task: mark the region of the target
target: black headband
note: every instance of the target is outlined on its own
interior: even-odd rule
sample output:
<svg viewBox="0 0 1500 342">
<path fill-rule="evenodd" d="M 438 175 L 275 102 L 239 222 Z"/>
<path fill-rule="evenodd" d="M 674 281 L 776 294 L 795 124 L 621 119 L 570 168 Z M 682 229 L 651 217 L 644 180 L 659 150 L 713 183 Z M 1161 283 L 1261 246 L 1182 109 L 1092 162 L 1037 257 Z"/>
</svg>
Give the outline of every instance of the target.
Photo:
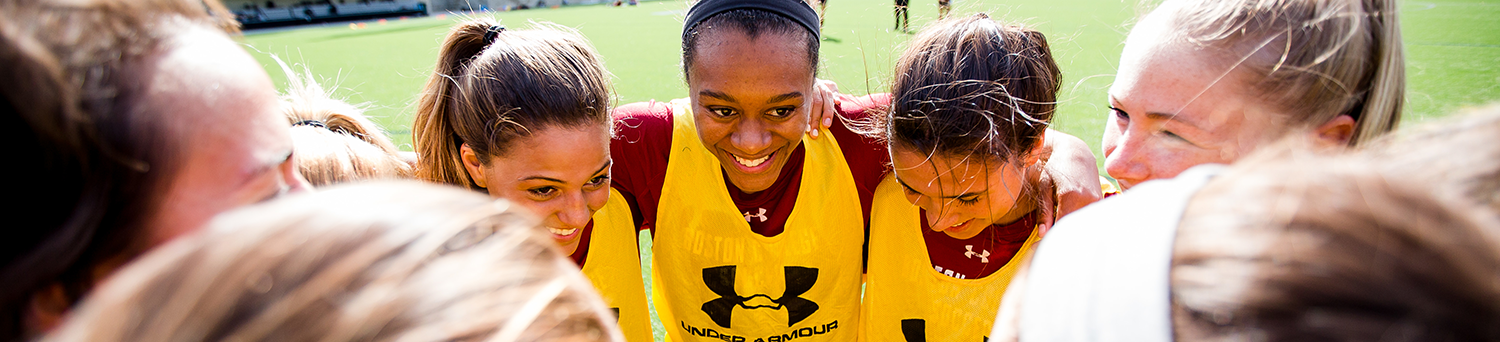
<svg viewBox="0 0 1500 342">
<path fill-rule="evenodd" d="M 685 42 L 690 31 L 700 23 L 718 14 L 737 9 L 755 9 L 767 11 L 788 18 L 804 27 L 815 37 L 820 37 L 820 29 L 818 15 L 811 6 L 800 0 L 702 0 L 693 5 L 689 10 L 684 25 L 682 37 Z"/>
</svg>

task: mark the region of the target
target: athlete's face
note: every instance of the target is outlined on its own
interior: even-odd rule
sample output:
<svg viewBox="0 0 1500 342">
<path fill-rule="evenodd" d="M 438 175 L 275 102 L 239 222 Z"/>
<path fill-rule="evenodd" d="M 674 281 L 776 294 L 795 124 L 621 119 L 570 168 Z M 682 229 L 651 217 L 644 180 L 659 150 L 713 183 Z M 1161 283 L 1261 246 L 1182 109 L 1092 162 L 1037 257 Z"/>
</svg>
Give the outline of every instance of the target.
<svg viewBox="0 0 1500 342">
<path fill-rule="evenodd" d="M 1116 80 L 1109 91 L 1110 116 L 1102 140 L 1106 171 L 1126 189 L 1147 180 L 1170 178 L 1193 166 L 1208 163 L 1230 163 L 1261 145 L 1280 136 L 1287 130 L 1285 116 L 1257 97 L 1249 85 L 1253 74 L 1243 69 L 1235 69 L 1221 57 L 1198 46 L 1172 38 L 1167 15 L 1158 10 L 1141 21 L 1127 38 Z"/>
<path fill-rule="evenodd" d="M 610 171 L 609 137 L 606 126 L 599 125 L 583 125 L 575 127 L 543 127 L 513 141 L 503 155 L 489 157 L 487 163 L 481 163 L 479 157 L 467 146 L 461 147 L 462 159 L 471 177 L 477 185 L 485 187 L 492 197 L 508 199 L 543 218 L 553 237 L 566 253 L 571 254 L 577 249 L 581 230 L 588 224 L 593 214 L 604 206 L 609 197 Z"/>
<path fill-rule="evenodd" d="M 977 157 L 929 155 L 901 144 L 893 144 L 891 150 L 894 175 L 904 188 L 908 200 L 925 210 L 925 219 L 930 228 L 958 239 L 970 239 L 992 224 L 1013 222 L 1034 209 L 1035 204 L 1023 199 L 1028 181 L 1034 177 L 1026 171 L 1034 157 L 1014 158 L 1012 162 L 1000 162 Z"/>
<path fill-rule="evenodd" d="M 753 39 L 738 29 L 714 30 L 699 41 L 694 64 L 690 66 L 688 82 L 695 123 L 702 141 L 718 159 L 731 183 L 745 192 L 752 193 L 767 189 L 777 180 L 791 153 L 801 142 L 801 137 L 808 127 L 809 107 L 814 81 L 803 41 L 792 35 L 764 33 Z"/>
</svg>

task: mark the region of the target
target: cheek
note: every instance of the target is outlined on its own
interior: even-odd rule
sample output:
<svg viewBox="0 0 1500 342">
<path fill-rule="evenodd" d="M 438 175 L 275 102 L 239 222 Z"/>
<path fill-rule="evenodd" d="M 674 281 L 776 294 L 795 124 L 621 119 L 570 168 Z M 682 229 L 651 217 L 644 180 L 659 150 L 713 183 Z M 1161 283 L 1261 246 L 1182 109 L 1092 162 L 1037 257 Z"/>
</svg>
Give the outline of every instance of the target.
<svg viewBox="0 0 1500 342">
<path fill-rule="evenodd" d="M 586 192 L 585 195 L 588 206 L 593 212 L 601 209 L 607 204 L 609 197 L 609 187 Z"/>
</svg>

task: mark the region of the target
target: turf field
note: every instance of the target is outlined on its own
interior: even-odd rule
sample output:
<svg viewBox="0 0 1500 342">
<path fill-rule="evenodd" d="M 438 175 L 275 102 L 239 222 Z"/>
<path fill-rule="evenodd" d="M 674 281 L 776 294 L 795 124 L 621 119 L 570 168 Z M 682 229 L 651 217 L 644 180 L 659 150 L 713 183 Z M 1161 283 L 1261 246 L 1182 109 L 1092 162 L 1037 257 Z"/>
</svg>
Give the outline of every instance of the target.
<svg viewBox="0 0 1500 342">
<path fill-rule="evenodd" d="M 355 103 L 368 103 L 370 115 L 393 135 L 399 146 L 409 151 L 412 104 L 433 67 L 441 38 L 460 15 L 364 22 L 364 28 L 352 28 L 346 23 L 283 30 L 246 33 L 244 40 L 281 87 L 286 79 L 269 57 L 273 53 L 290 62 L 307 66 L 319 77 L 342 88 L 338 94 Z M 1400 8 L 1407 57 L 1408 97 L 1404 125 L 1440 118 L 1460 108 L 1500 100 L 1500 2 L 1492 0 L 1402 1 Z M 954 0 L 954 14 L 987 13 L 994 18 L 1029 25 L 1046 33 L 1065 78 L 1055 127 L 1089 142 L 1097 155 L 1106 110 L 1105 93 L 1110 84 L 1124 39 L 1132 21 L 1145 7 L 1134 0 Z M 679 35 L 686 4 L 682 1 L 652 1 L 633 7 L 587 6 L 478 14 L 498 18 L 512 29 L 527 27 L 527 21 L 548 21 L 576 28 L 592 41 L 615 77 L 614 84 L 621 103 L 651 100 L 667 100 L 685 96 L 685 86 L 680 75 Z M 895 57 L 912 35 L 892 30 L 891 1 L 880 0 L 828 0 L 820 76 L 837 82 L 845 93 L 862 94 L 886 91 Z M 911 17 L 914 31 L 937 17 L 936 1 L 912 1 Z"/>
</svg>

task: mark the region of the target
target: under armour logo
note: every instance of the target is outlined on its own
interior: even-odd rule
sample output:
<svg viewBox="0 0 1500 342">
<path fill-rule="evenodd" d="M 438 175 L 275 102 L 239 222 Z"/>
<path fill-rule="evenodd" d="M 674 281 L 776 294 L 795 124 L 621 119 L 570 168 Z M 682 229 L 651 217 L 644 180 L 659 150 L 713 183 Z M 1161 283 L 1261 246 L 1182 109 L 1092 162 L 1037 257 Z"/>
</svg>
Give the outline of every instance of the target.
<svg viewBox="0 0 1500 342">
<path fill-rule="evenodd" d="M 977 253 L 972 250 L 973 245 L 966 245 L 965 247 L 967 251 L 964 254 L 966 257 L 971 259 L 976 256 L 980 257 L 982 263 L 989 263 L 988 256 L 990 255 L 989 251 L 983 249 L 982 253 Z"/>
<path fill-rule="evenodd" d="M 925 320 L 921 319 L 905 319 L 900 322 L 902 334 L 906 342 L 925 342 L 927 341 L 925 333 Z M 988 337 L 986 336 L 981 340 L 984 342 L 988 342 Z"/>
<path fill-rule="evenodd" d="M 718 325 L 724 328 L 729 328 L 734 307 L 746 309 L 766 309 L 779 310 L 785 308 L 788 312 L 788 327 L 792 326 L 805 319 L 817 311 L 819 307 L 815 302 L 799 297 L 811 289 L 818 277 L 818 269 L 814 268 L 790 266 L 783 267 L 786 281 L 785 291 L 780 298 L 773 299 L 764 294 L 756 294 L 749 296 L 739 296 L 734 288 L 736 265 L 703 268 L 703 280 L 708 289 L 721 297 L 702 304 L 701 310 L 706 314 Z M 746 304 L 758 298 L 760 303 Z M 761 304 L 765 302 L 772 304 Z"/>
<path fill-rule="evenodd" d="M 765 222 L 769 219 L 765 214 L 767 213 L 767 209 L 763 208 L 756 208 L 760 211 L 758 213 L 753 215 L 749 212 L 744 212 L 743 214 L 747 222 L 754 222 L 750 220 L 753 218 L 758 218 L 760 222 Z"/>
</svg>

